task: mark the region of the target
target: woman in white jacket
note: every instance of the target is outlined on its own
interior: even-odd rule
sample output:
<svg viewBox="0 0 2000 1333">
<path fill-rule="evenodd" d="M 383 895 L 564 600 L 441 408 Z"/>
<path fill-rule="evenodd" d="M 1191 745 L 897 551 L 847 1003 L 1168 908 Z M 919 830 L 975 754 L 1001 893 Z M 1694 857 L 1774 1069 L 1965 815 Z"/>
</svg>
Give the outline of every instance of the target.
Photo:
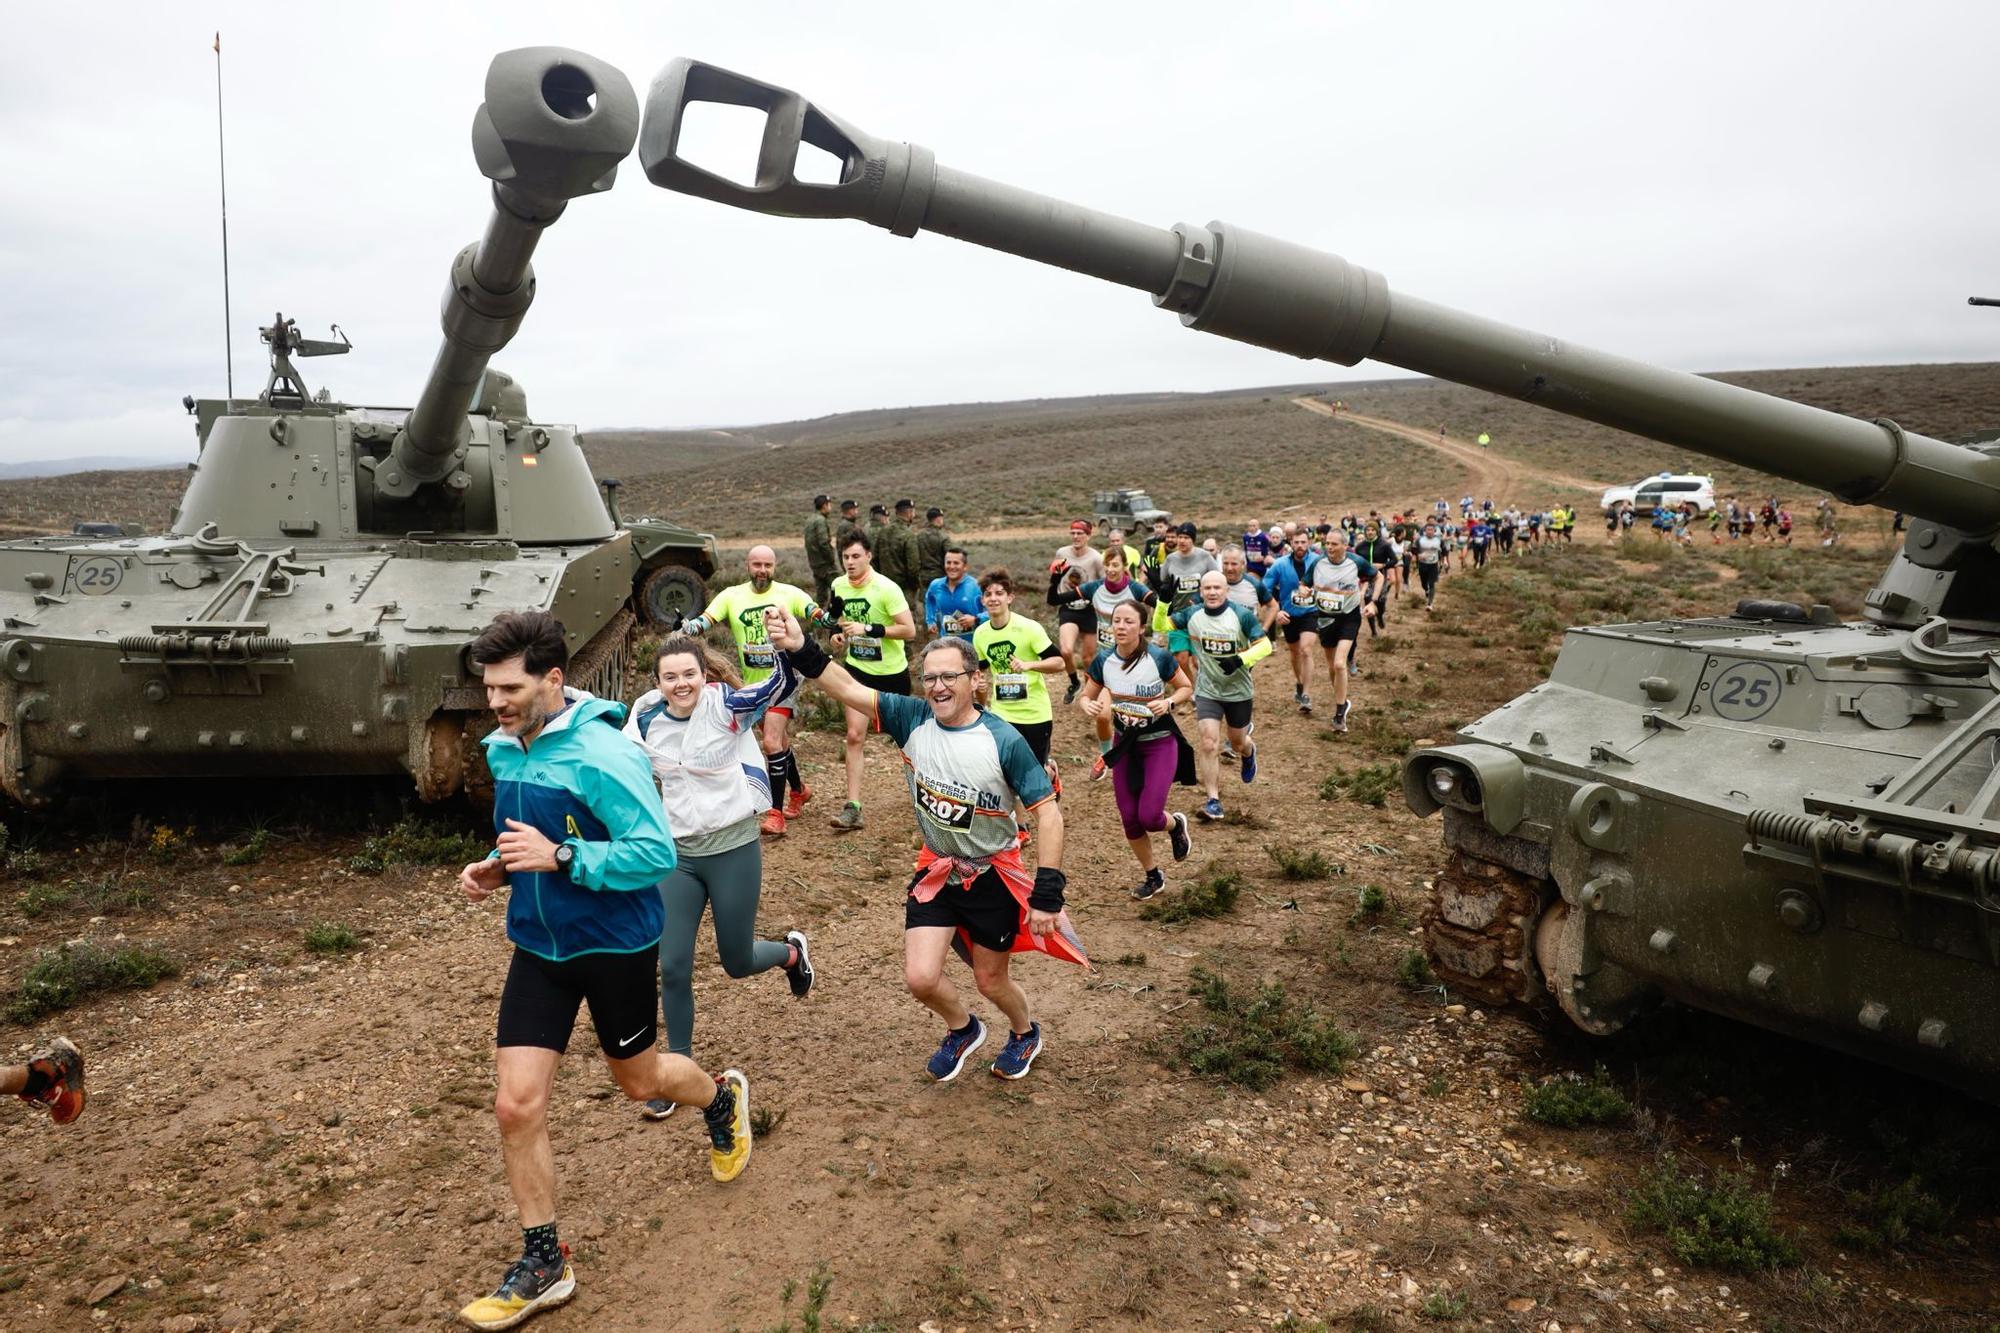
<svg viewBox="0 0 2000 1333">
<path fill-rule="evenodd" d="M 656 657 L 657 688 L 642 695 L 629 710 L 623 731 L 648 751 L 679 856 L 677 867 L 659 887 L 667 914 L 660 950 L 662 1008 L 670 1051 L 689 1056 L 694 1018 L 692 972 L 696 935 L 704 909 L 712 907 L 717 948 L 722 968 L 734 979 L 782 967 L 796 999 L 807 996 L 815 980 L 806 935 L 790 930 L 783 941 L 757 940 L 753 929 L 761 890 L 760 819 L 770 807 L 769 780 L 755 725 L 766 707 L 789 696 L 798 680 L 781 653 L 774 674 L 750 688 L 740 688 L 731 665 L 696 638 L 680 634 L 663 642 Z M 675 1104 L 649 1101 L 642 1114 L 651 1119 L 666 1119 Z"/>
</svg>

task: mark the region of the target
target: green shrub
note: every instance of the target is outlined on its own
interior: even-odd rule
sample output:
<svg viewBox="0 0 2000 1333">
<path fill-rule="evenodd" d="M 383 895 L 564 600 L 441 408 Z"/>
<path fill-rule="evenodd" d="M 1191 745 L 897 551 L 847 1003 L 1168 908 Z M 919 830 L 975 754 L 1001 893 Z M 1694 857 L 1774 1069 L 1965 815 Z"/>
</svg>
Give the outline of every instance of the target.
<svg viewBox="0 0 2000 1333">
<path fill-rule="evenodd" d="M 251 832 L 243 842 L 225 848 L 222 853 L 222 862 L 230 867 L 253 864 L 261 860 L 272 840 L 269 830 L 261 827 Z"/>
<path fill-rule="evenodd" d="M 1926 1187 L 1922 1178 L 1911 1174 L 1892 1185 L 1881 1186 L 1866 1192 L 1848 1194 L 1848 1202 L 1860 1218 L 1839 1228 L 1836 1239 L 1853 1248 L 1873 1251 L 1902 1247 L 1919 1238 L 1941 1234 L 1951 1225 L 1954 1213 L 1952 1207 Z"/>
<path fill-rule="evenodd" d="M 1344 793 L 1349 800 L 1379 808 L 1385 805 L 1390 795 L 1401 790 L 1400 770 L 1396 764 L 1384 763 L 1364 766 L 1352 773 L 1341 769 L 1323 779 L 1319 789 L 1320 800 L 1334 800 Z"/>
<path fill-rule="evenodd" d="M 9 1016 L 18 1023 L 32 1023 L 46 1014 L 71 1007 L 98 992 L 125 989 L 142 989 L 180 972 L 179 962 L 165 952 L 143 946 L 129 945 L 108 949 L 85 941 L 42 952 L 28 969 L 9 1008 Z"/>
<path fill-rule="evenodd" d="M 1588 1080 L 1573 1072 L 1556 1075 L 1537 1084 L 1522 1084 L 1524 1114 L 1537 1122 L 1561 1128 L 1621 1123 L 1629 1117 L 1632 1108 L 1625 1097 L 1613 1084 L 1606 1069 L 1600 1064 Z"/>
<path fill-rule="evenodd" d="M 1795 1241 L 1777 1226 L 1771 1194 L 1758 1191 L 1748 1173 L 1717 1173 L 1711 1180 L 1683 1168 L 1676 1156 L 1669 1152 L 1643 1174 L 1639 1185 L 1628 1200 L 1627 1217 L 1633 1224 L 1664 1234 L 1669 1248 L 1684 1264 L 1746 1272 L 1769 1270 L 1798 1264 L 1801 1255 Z"/>
<path fill-rule="evenodd" d="M 1374 885 L 1364 885 L 1359 889 L 1357 905 L 1353 918 L 1378 915 L 1385 909 L 1387 901 L 1386 895 L 1382 889 Z"/>
<path fill-rule="evenodd" d="M 359 854 L 349 859 L 349 868 L 364 873 L 378 873 L 389 864 L 461 865 L 484 857 L 492 849 L 489 841 L 457 827 L 407 816 L 386 831 L 368 838 Z"/>
<path fill-rule="evenodd" d="M 1203 1017 L 1182 1029 L 1174 1039 L 1174 1056 L 1192 1072 L 1260 1090 L 1274 1085 L 1286 1070 L 1338 1075 L 1355 1052 L 1354 1042 L 1314 1007 L 1293 1004 L 1281 984 L 1262 985 L 1251 999 L 1232 989 L 1225 978 L 1196 967 L 1191 990 L 1199 997 Z"/>
<path fill-rule="evenodd" d="M 21 916 L 32 919 L 40 917 L 44 912 L 69 905 L 75 895 L 69 885 L 56 885 L 44 883 L 30 885 L 16 897 L 16 910 Z"/>
<path fill-rule="evenodd" d="M 1430 1292 L 1419 1309 L 1419 1314 L 1426 1320 L 1445 1322 L 1457 1321 L 1465 1316 L 1468 1306 L 1467 1298 L 1443 1287 Z"/>
<path fill-rule="evenodd" d="M 343 956 L 362 947 L 362 939 L 356 931 L 344 924 L 321 922 L 307 927 L 304 932 L 304 945 L 310 953 L 323 956 Z"/>
<path fill-rule="evenodd" d="M 1304 881 L 1325 879 L 1344 872 L 1343 867 L 1331 861 L 1318 849 L 1301 849 L 1282 844 L 1272 844 L 1265 849 L 1277 867 L 1282 878 L 1289 881 Z"/>
<path fill-rule="evenodd" d="M 1405 989 L 1422 990 L 1438 985 L 1437 980 L 1423 951 L 1414 948 L 1405 951 L 1399 958 L 1395 970 L 1395 978 Z"/>
<path fill-rule="evenodd" d="M 1232 870 L 1217 870 L 1191 883 L 1179 894 L 1150 902 L 1140 909 L 1140 919 L 1168 924 L 1176 924 L 1198 919 L 1218 918 L 1234 910 L 1239 897 L 1247 882 L 1241 874 Z"/>
</svg>

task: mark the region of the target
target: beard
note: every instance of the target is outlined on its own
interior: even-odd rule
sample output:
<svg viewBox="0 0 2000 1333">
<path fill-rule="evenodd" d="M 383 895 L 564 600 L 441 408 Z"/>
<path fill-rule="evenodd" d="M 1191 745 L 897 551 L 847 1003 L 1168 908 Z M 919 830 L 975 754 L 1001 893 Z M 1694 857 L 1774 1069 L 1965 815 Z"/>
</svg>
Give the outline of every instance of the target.
<svg viewBox="0 0 2000 1333">
<path fill-rule="evenodd" d="M 774 582 L 774 577 L 761 577 L 753 575 L 750 581 L 754 592 L 761 594 L 767 592 Z"/>
</svg>

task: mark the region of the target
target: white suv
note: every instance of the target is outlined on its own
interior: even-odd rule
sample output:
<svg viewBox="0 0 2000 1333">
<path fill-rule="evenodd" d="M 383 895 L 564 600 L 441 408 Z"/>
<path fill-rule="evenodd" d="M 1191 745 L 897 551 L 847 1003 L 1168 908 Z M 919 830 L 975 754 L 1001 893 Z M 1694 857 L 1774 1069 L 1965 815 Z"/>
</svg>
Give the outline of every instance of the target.
<svg viewBox="0 0 2000 1333">
<path fill-rule="evenodd" d="M 1637 513 L 1648 514 L 1663 506 L 1675 508 L 1686 502 L 1693 502 L 1699 513 L 1706 514 L 1715 508 L 1713 481 L 1710 476 L 1695 474 L 1676 474 L 1664 472 L 1627 486 L 1612 487 L 1606 490 L 1600 500 L 1601 509 L 1607 511 L 1622 503 L 1630 502 Z"/>
</svg>

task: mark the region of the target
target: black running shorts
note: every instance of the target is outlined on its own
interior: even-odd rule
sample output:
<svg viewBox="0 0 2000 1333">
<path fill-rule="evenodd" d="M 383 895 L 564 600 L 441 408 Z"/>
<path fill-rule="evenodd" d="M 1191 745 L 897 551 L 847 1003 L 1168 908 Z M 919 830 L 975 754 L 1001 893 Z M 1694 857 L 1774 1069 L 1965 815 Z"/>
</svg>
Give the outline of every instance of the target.
<svg viewBox="0 0 2000 1333">
<path fill-rule="evenodd" d="M 1058 612 L 1058 625 L 1076 625 L 1085 636 L 1095 637 L 1098 627 L 1098 615 L 1094 607 L 1087 606 L 1081 609 L 1061 608 Z"/>
<path fill-rule="evenodd" d="M 849 663 L 845 668 L 854 679 L 865 686 L 881 693 L 908 696 L 914 694 L 908 669 L 877 674 Z"/>
<path fill-rule="evenodd" d="M 1319 633 L 1321 645 L 1330 650 L 1341 641 L 1352 643 L 1358 640 L 1362 622 L 1362 612 L 1358 609 L 1339 615 L 1322 615 Z"/>
<path fill-rule="evenodd" d="M 650 947 L 632 953 L 589 953 L 556 963 L 516 947 L 502 992 L 497 1029 L 496 1047 L 527 1046 L 565 1052 L 581 1002 L 587 1001 L 599 1044 L 608 1059 L 627 1059 L 653 1047 L 659 1010 L 657 949 Z"/>
<path fill-rule="evenodd" d="M 1224 722 L 1229 728 L 1238 729 L 1246 728 L 1251 720 L 1254 700 L 1217 700 L 1197 695 L 1194 700 L 1197 721 L 1219 720 Z"/>
<path fill-rule="evenodd" d="M 907 897 L 905 929 L 938 926 L 965 928 L 975 944 L 994 952 L 1010 951 L 1020 926 L 1020 906 L 995 871 L 987 869 L 968 886 L 946 885 L 928 902 L 919 902 L 915 896 Z"/>
<path fill-rule="evenodd" d="M 1318 617 L 1316 613 L 1300 613 L 1294 612 L 1282 627 L 1284 641 L 1289 644 L 1299 642 L 1303 635 L 1318 632 Z"/>
<path fill-rule="evenodd" d="M 1052 739 L 1053 719 L 1039 722 L 1010 722 L 1011 726 L 1021 735 L 1036 760 L 1043 764 L 1047 763 Z"/>
</svg>

